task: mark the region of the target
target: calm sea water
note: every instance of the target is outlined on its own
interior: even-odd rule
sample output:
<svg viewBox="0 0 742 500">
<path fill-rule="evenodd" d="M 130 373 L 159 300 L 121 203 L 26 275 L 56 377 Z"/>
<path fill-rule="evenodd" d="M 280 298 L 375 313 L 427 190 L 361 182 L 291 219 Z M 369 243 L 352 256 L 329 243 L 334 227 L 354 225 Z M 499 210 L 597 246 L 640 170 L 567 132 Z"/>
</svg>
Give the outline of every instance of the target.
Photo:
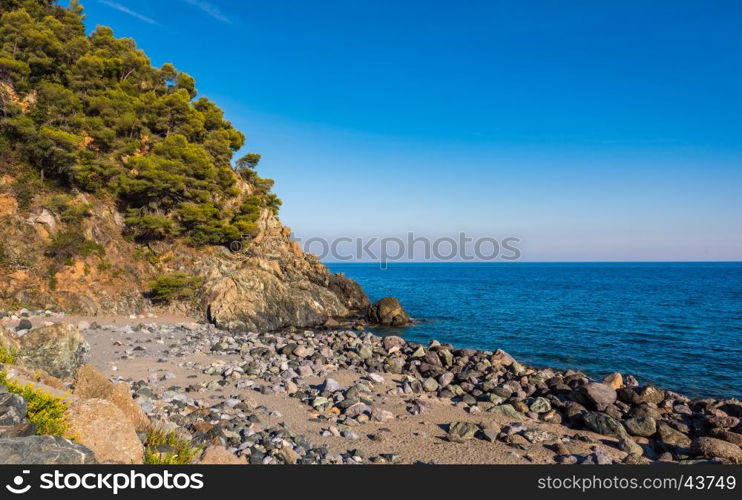
<svg viewBox="0 0 742 500">
<path fill-rule="evenodd" d="M 615 371 L 634 375 L 643 383 L 653 383 L 691 396 L 708 397 L 742 397 L 742 263 L 585 263 L 581 264 L 507 263 L 457 263 L 393 264 L 384 271 L 376 264 L 344 264 L 329 264 L 333 272 L 342 272 L 361 283 L 373 300 L 386 296 L 397 296 L 418 323 L 413 327 L 396 332 L 410 340 L 425 342 L 435 339 L 462 347 L 489 349 L 502 348 L 524 362 L 535 365 L 579 369 L 593 376 L 600 376 Z"/>
</svg>

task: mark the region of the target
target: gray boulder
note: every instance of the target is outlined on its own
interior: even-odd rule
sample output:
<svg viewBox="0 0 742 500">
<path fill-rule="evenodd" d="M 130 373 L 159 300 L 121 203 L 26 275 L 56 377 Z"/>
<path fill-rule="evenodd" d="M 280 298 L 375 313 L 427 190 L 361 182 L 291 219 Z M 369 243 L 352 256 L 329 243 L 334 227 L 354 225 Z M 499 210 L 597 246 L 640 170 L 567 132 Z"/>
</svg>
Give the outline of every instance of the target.
<svg viewBox="0 0 742 500">
<path fill-rule="evenodd" d="M 595 412 L 588 412 L 583 416 L 583 420 L 586 427 L 594 432 L 605 435 L 620 438 L 627 438 L 628 436 L 623 426 L 616 420 L 605 413 Z"/>
<path fill-rule="evenodd" d="M 19 425 L 25 421 L 27 409 L 26 401 L 19 394 L 10 393 L 4 388 L 0 387 L 0 426 L 14 426 Z"/>
<path fill-rule="evenodd" d="M 69 464 L 96 464 L 97 461 L 92 451 L 81 445 L 73 443 L 60 437 L 44 435 L 15 438 L 0 439 L 0 463 L 8 465 L 41 465 L 50 464 L 54 465 Z"/>
<path fill-rule="evenodd" d="M 33 369 L 41 369 L 53 376 L 60 378 L 73 377 L 79 368 L 90 359 L 90 346 L 75 326 L 60 323 L 32 330 L 20 339 L 20 345 L 19 358 L 26 367 Z"/>
</svg>

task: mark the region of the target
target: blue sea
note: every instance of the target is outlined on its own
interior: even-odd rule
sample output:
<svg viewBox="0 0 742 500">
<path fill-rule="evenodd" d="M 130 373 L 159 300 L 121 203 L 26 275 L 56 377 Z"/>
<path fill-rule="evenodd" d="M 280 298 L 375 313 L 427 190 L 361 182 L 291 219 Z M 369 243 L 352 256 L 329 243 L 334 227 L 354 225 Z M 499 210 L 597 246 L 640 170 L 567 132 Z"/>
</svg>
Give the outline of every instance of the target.
<svg viewBox="0 0 742 500">
<path fill-rule="evenodd" d="M 331 264 L 330 268 L 360 282 L 373 301 L 386 296 L 396 296 L 417 321 L 416 326 L 392 332 L 413 341 L 426 342 L 435 339 L 458 346 L 491 350 L 502 348 L 521 361 L 532 365 L 581 370 L 596 378 L 615 371 L 636 376 L 641 383 L 650 383 L 695 397 L 742 397 L 742 263 L 396 263 L 383 270 L 376 264 Z"/>
</svg>

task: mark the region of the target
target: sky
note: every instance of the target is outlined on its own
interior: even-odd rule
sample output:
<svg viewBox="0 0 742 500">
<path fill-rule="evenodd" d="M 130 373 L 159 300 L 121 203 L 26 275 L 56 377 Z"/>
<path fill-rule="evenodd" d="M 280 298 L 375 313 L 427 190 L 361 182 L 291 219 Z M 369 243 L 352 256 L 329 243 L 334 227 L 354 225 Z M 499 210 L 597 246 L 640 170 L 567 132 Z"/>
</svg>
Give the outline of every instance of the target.
<svg viewBox="0 0 742 500">
<path fill-rule="evenodd" d="M 742 260 L 742 29 L 742 3 L 735 1 L 555 1 L 317 0 L 309 1 L 145 0 L 84 0 L 89 31 L 97 25 L 112 26 L 117 36 L 134 38 L 157 66 L 169 62 L 196 78 L 199 93 L 217 102 L 248 139 L 245 151 L 262 153 L 260 174 L 276 180 L 275 190 L 284 202 L 280 217 L 300 238 L 363 238 L 407 235 L 435 238 L 465 233 L 471 237 L 518 238 L 522 261 L 633 261 Z"/>
</svg>

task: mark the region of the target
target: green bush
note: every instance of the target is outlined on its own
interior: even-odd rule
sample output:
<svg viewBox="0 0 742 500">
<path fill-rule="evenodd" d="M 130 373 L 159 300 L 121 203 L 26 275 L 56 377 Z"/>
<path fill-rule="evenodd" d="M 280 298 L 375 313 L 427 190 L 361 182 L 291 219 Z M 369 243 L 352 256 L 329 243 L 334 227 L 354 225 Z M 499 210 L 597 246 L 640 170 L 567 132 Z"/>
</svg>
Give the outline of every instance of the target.
<svg viewBox="0 0 742 500">
<path fill-rule="evenodd" d="M 91 208 L 89 204 L 79 203 L 75 203 L 73 197 L 69 195 L 61 195 L 52 196 L 46 203 L 46 208 L 57 214 L 62 222 L 70 224 L 78 224 L 86 217 L 90 216 L 91 212 Z"/>
<path fill-rule="evenodd" d="M 99 244 L 86 238 L 78 232 L 73 230 L 58 233 L 49 244 L 45 253 L 48 257 L 52 258 L 57 262 L 67 265 L 71 265 L 76 258 L 86 258 L 93 254 L 96 254 L 101 257 L 105 254 L 104 248 Z"/>
<path fill-rule="evenodd" d="M 151 465 L 185 465 L 193 463 L 194 459 L 201 454 L 203 450 L 203 446 L 193 446 L 191 442 L 178 436 L 175 432 L 165 432 L 158 430 L 151 430 L 148 434 L 145 443 L 145 449 L 144 464 Z M 170 449 L 163 452 L 161 448 Z"/>
<path fill-rule="evenodd" d="M 68 423 L 65 416 L 69 403 L 61 398 L 45 392 L 35 387 L 31 384 L 23 385 L 9 378 L 3 370 L 0 374 L 0 385 L 6 386 L 9 392 L 18 394 L 24 398 L 27 404 L 27 417 L 30 423 L 36 425 L 36 434 L 45 435 L 68 436 Z"/>
<path fill-rule="evenodd" d="M 0 344 L 0 364 L 14 364 L 16 360 L 17 356 L 17 349 Z"/>
<path fill-rule="evenodd" d="M 193 297 L 196 293 L 204 284 L 204 278 L 192 276 L 182 272 L 176 272 L 159 276 L 154 280 L 149 283 L 150 290 L 149 295 L 152 301 L 156 302 L 167 303 L 174 301 L 187 299 Z"/>
<path fill-rule="evenodd" d="M 37 102 L 26 111 L 20 106 L 7 106 L 0 118 L 0 160 L 7 165 L 24 165 L 30 176 L 14 188 L 22 210 L 30 209 L 41 178 L 65 189 L 78 189 L 112 197 L 126 217 L 129 232 L 135 239 L 146 241 L 184 237 L 193 245 L 225 244 L 244 235 L 256 220 L 255 206 L 277 211 L 281 202 L 270 192 L 272 181 L 258 177 L 256 171 L 261 155 L 250 153 L 232 165 L 233 155 L 245 144 L 245 136 L 224 119 L 224 112 L 205 97 L 197 98 L 196 81 L 168 63 L 157 69 L 131 39 L 117 39 L 109 27 L 100 26 L 86 36 L 82 7 L 73 0 L 66 9 L 52 0 L 0 0 L 0 76 L 11 85 L 21 99 L 34 91 Z M 74 224 L 86 215 L 86 207 L 64 202 L 54 209 L 64 221 Z M 240 177 L 252 185 L 256 202 L 241 210 L 243 192 L 236 187 Z"/>
</svg>

